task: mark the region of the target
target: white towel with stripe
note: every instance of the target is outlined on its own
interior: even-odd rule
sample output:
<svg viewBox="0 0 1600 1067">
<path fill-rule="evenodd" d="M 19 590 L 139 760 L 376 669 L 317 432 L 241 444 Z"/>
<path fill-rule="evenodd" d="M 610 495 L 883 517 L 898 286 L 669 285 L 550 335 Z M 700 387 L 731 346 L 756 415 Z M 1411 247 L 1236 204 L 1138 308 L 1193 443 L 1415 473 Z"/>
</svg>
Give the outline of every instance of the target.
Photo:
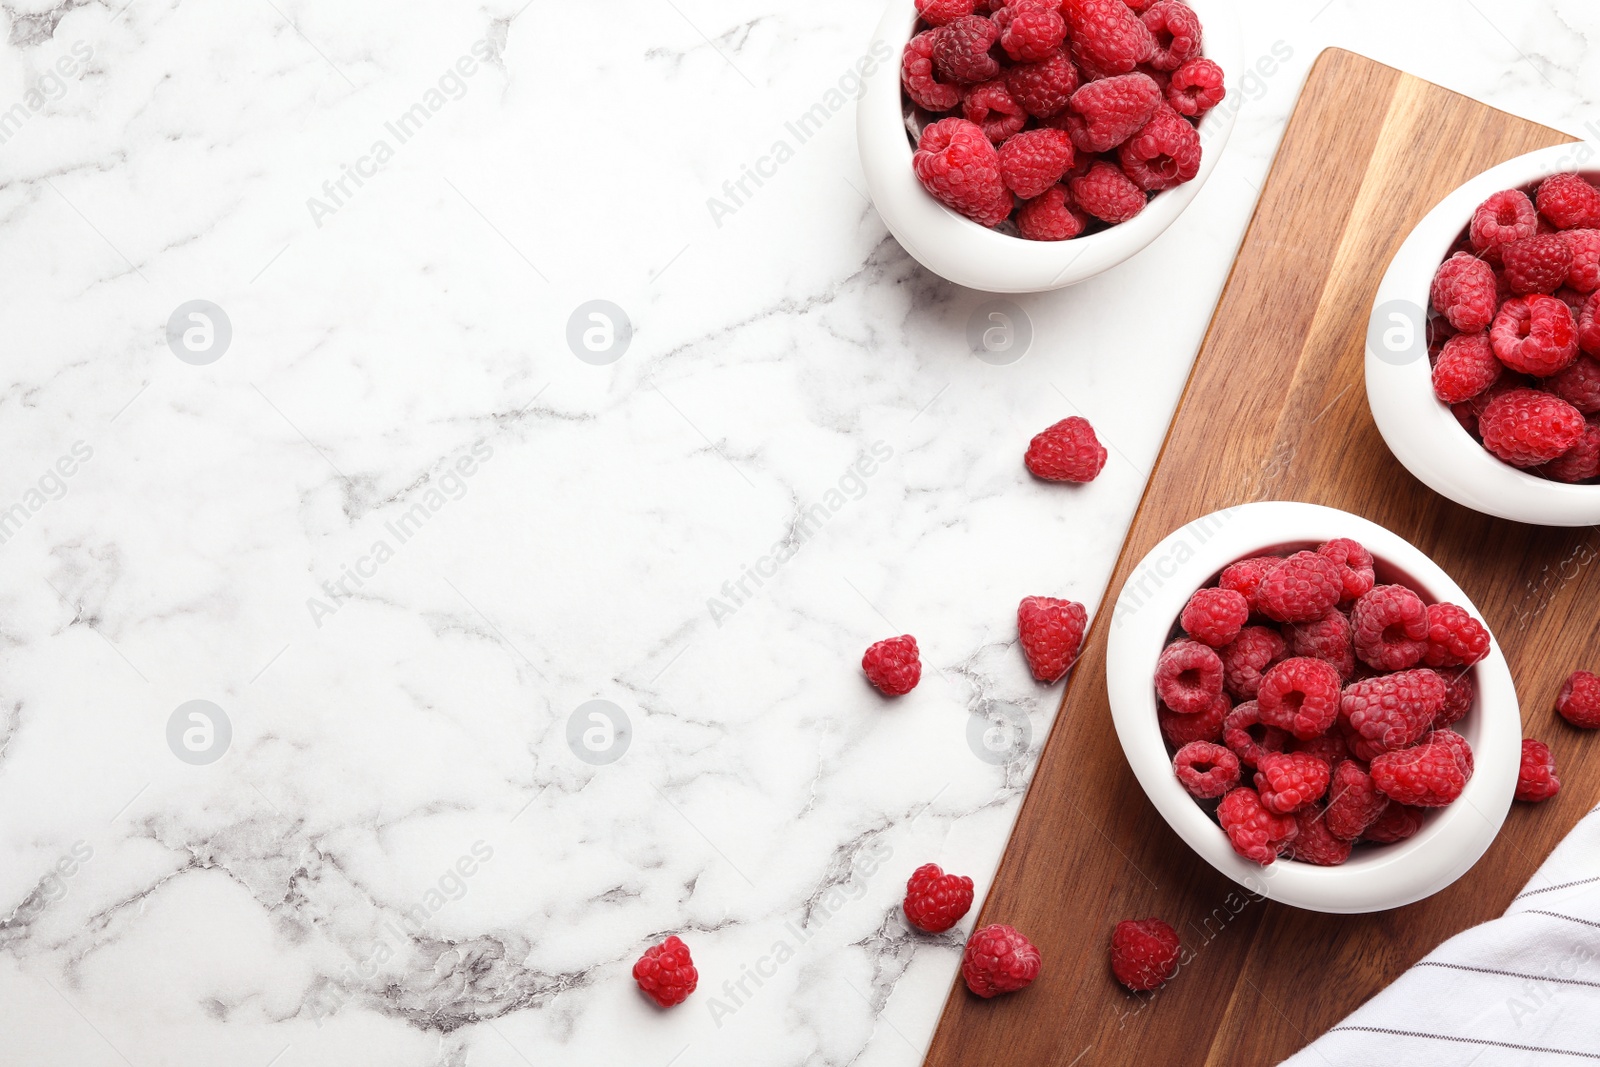
<svg viewBox="0 0 1600 1067">
<path fill-rule="evenodd" d="M 1438 1067 L 1565 1067 L 1600 1062 L 1600 807 L 1590 812 L 1554 851 L 1502 917 L 1467 930 L 1442 945 L 1332 1029 L 1284 1063 L 1281 1067 L 1395 1067 L 1404 1063 Z"/>
</svg>

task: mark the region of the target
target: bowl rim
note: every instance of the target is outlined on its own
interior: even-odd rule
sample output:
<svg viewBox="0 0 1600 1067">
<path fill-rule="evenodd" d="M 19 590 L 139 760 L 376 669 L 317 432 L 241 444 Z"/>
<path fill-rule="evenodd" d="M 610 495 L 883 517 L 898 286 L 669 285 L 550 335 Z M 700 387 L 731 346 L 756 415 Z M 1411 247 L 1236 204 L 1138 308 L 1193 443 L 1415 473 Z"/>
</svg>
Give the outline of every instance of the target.
<svg viewBox="0 0 1600 1067">
<path fill-rule="evenodd" d="M 1445 497 L 1480 513 L 1535 525 L 1586 526 L 1600 523 L 1600 485 L 1572 485 L 1541 478 L 1501 462 L 1471 437 L 1433 392 L 1425 335 L 1432 279 L 1477 206 L 1493 192 L 1524 187 L 1564 170 L 1595 171 L 1592 149 L 1587 162 L 1582 156 L 1585 142 L 1571 142 L 1521 155 L 1478 174 L 1449 193 L 1418 222 L 1395 253 L 1377 289 L 1368 323 L 1365 370 L 1369 410 L 1390 451 L 1416 478 Z M 1379 351 L 1372 341 L 1395 314 L 1408 318 L 1422 351 L 1399 363 Z"/>
<path fill-rule="evenodd" d="M 868 74 L 856 110 L 858 148 L 870 198 L 893 236 L 913 257 L 934 273 L 969 288 L 998 293 L 1042 292 L 1075 284 L 1125 261 L 1152 243 L 1188 206 L 1217 165 L 1237 119 L 1240 106 L 1241 38 L 1235 0 L 1191 0 L 1205 28 L 1202 53 L 1224 67 L 1225 100 L 1202 117 L 1199 127 L 1203 149 L 1199 172 L 1191 181 L 1156 195 L 1136 218 L 1092 235 L 1061 242 L 1030 241 L 991 230 L 950 210 L 929 196 L 915 177 L 901 106 L 900 57 L 918 18 L 913 0 L 890 0 L 871 40 L 887 44 L 890 56 Z"/>
<path fill-rule="evenodd" d="M 1447 573 L 1404 538 L 1360 516 L 1322 505 L 1274 500 L 1239 505 L 1202 516 L 1170 533 L 1134 566 L 1117 598 L 1108 632 L 1107 687 L 1114 725 L 1128 763 L 1149 799 L 1172 829 L 1210 865 L 1254 894 L 1296 907 L 1327 913 L 1364 913 L 1401 907 L 1442 890 L 1471 868 L 1491 845 L 1511 806 L 1520 763 L 1521 719 L 1514 684 L 1497 640 L 1491 642 L 1490 655 L 1474 667 L 1477 686 L 1474 704 L 1460 729 L 1473 745 L 1476 767 L 1460 799 L 1437 812 L 1412 839 L 1366 851 L 1343 866 L 1323 867 L 1282 859 L 1264 868 L 1236 854 L 1223 831 L 1177 780 L 1159 727 L 1152 681 L 1157 657 L 1189 596 L 1231 563 L 1263 549 L 1347 537 L 1360 541 L 1380 562 L 1414 582 L 1429 599 L 1459 604 L 1482 623 L 1483 615 Z"/>
</svg>

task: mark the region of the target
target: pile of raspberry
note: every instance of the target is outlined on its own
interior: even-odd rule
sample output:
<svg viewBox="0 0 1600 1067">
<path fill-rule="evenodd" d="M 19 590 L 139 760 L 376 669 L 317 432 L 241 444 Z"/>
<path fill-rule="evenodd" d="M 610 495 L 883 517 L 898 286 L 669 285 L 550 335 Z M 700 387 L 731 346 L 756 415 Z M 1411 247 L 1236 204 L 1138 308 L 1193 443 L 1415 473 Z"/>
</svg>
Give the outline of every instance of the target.
<svg viewBox="0 0 1600 1067">
<path fill-rule="evenodd" d="M 1471 667 L 1489 654 L 1490 632 L 1459 605 L 1432 603 L 1403 584 L 1377 584 L 1371 552 L 1352 539 L 1336 539 L 1311 549 L 1244 559 L 1223 570 L 1216 584 L 1194 592 L 1158 662 L 1155 680 L 1161 733 L 1172 750 L 1177 779 L 1213 813 L 1238 854 L 1264 865 L 1284 857 L 1323 866 L 1342 864 L 1359 843 L 1391 844 L 1416 834 L 1427 811 L 1456 801 L 1473 773 L 1473 754 L 1466 739 L 1451 729 L 1473 707 L 1475 688 Z"/>
<path fill-rule="evenodd" d="M 1529 189 L 1500 191 L 1481 204 L 1432 281 L 1428 327 L 1434 391 L 1468 431 L 1505 464 L 1563 483 L 1593 483 L 1600 478 L 1600 192 L 1583 175 L 1562 172 Z"/>
<path fill-rule="evenodd" d="M 1225 97 L 1223 70 L 1201 54 L 1201 25 L 1193 9 L 1177 0 L 915 0 L 921 20 L 902 57 L 901 75 L 909 130 L 916 142 L 913 164 L 918 179 L 935 199 L 978 223 L 1032 240 L 1061 241 L 1129 220 L 1141 212 L 1152 195 L 1193 179 L 1202 158 L 1197 121 Z"/>
</svg>

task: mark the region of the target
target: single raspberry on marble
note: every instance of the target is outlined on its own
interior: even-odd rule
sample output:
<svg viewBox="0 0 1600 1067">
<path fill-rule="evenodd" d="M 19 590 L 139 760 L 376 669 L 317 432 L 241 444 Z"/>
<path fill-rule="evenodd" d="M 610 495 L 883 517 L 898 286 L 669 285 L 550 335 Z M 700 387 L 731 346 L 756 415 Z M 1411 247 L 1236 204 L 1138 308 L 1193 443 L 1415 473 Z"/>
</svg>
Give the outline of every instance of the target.
<svg viewBox="0 0 1600 1067">
<path fill-rule="evenodd" d="M 1017 215 L 1018 231 L 1025 239 L 1047 241 L 1069 240 L 1081 234 L 1087 226 L 1088 216 L 1072 201 L 1069 190 L 1063 185 L 1055 185 L 1039 196 L 1023 204 Z"/>
<path fill-rule="evenodd" d="M 1534 236 L 1538 230 L 1537 213 L 1533 203 L 1527 195 L 1519 190 L 1507 190 L 1492 195 L 1476 209 L 1469 227 L 1469 237 L 1473 250 L 1481 254 L 1490 253 L 1497 259 L 1501 245 Z"/>
<path fill-rule="evenodd" d="M 1403 804 L 1391 802 L 1380 817 L 1363 833 L 1361 840 L 1376 843 L 1391 844 L 1411 837 L 1420 829 L 1425 813 L 1420 809 Z"/>
<path fill-rule="evenodd" d="M 1187 715 L 1174 712 L 1163 704 L 1158 703 L 1157 713 L 1159 726 L 1164 740 L 1175 749 L 1180 749 L 1185 745 L 1196 741 L 1222 742 L 1223 725 L 1233 706 L 1232 702 L 1224 692 L 1205 711 Z"/>
<path fill-rule="evenodd" d="M 1340 699 L 1339 712 L 1357 733 L 1379 751 L 1393 751 L 1409 746 L 1429 730 L 1447 698 L 1447 685 L 1435 671 L 1424 668 L 1379 676 L 1355 682 L 1345 688 Z"/>
<path fill-rule="evenodd" d="M 941 26 L 962 17 L 973 15 L 975 8 L 974 0 L 915 0 L 915 6 L 919 15 L 932 26 Z"/>
<path fill-rule="evenodd" d="M 961 102 L 961 91 L 958 85 L 940 82 L 933 67 L 933 55 L 937 31 L 929 30 L 914 36 L 907 44 L 902 55 L 901 74 L 902 86 L 915 104 L 929 111 L 938 112 L 948 111 Z"/>
<path fill-rule="evenodd" d="M 1292 737 L 1286 730 L 1261 723 L 1258 703 L 1252 700 L 1235 706 L 1225 717 L 1223 727 L 1223 743 L 1238 756 L 1242 764 L 1255 769 L 1267 754 L 1286 751 Z"/>
<path fill-rule="evenodd" d="M 1512 292 L 1518 296 L 1535 293 L 1550 294 L 1564 284 L 1572 263 L 1572 252 L 1565 237 L 1556 233 L 1547 233 L 1509 243 L 1501 247 L 1505 278 Z"/>
<path fill-rule="evenodd" d="M 1518 777 L 1514 798 L 1519 801 L 1538 803 L 1553 797 L 1560 791 L 1561 785 L 1553 756 L 1545 743 L 1530 738 L 1523 740 Z"/>
<path fill-rule="evenodd" d="M 1326 809 L 1319 805 L 1312 804 L 1299 809 L 1295 814 L 1297 832 L 1286 854 L 1291 859 L 1320 866 L 1336 866 L 1346 862 L 1352 850 L 1352 841 L 1333 834 L 1326 821 Z"/>
<path fill-rule="evenodd" d="M 1192 56 L 1197 56 L 1201 48 L 1202 30 L 1199 18 L 1191 8 L 1177 0 L 1159 0 L 1142 13 L 1141 20 L 1154 39 L 1154 47 L 1147 63 L 1157 71 L 1174 71 Z"/>
<path fill-rule="evenodd" d="M 1017 616 L 1019 640 L 1033 676 L 1040 682 L 1053 683 L 1065 675 L 1079 655 L 1087 625 L 1087 612 L 1082 604 L 1068 600 L 1049 597 L 1029 596 L 1020 601 Z"/>
<path fill-rule="evenodd" d="M 1587 424 L 1582 414 L 1560 397 L 1539 390 L 1519 388 L 1503 394 L 1490 403 L 1479 418 L 1484 447 L 1509 465 L 1521 468 L 1536 467 L 1560 456 L 1574 446 L 1583 435 Z"/>
<path fill-rule="evenodd" d="M 1341 681 L 1350 679 L 1355 673 L 1356 665 L 1353 643 L 1353 634 L 1348 617 L 1337 609 L 1332 609 L 1319 619 L 1308 622 L 1285 625 L 1283 630 L 1290 654 L 1297 657 L 1309 657 L 1324 661 L 1334 667 Z"/>
<path fill-rule="evenodd" d="M 870 682 L 887 696 L 898 696 L 910 692 L 920 680 L 921 667 L 917 642 L 910 634 L 879 641 L 868 648 L 862 659 L 862 667 Z"/>
<path fill-rule="evenodd" d="M 1435 395 L 1447 404 L 1461 403 L 1484 393 L 1499 380 L 1505 368 L 1495 354 L 1487 332 L 1457 334 L 1447 340 L 1432 370 L 1432 381 Z"/>
<path fill-rule="evenodd" d="M 1582 297 L 1600 288 L 1600 229 L 1567 230 L 1563 235 L 1571 254 L 1571 263 L 1565 284 Z"/>
<path fill-rule="evenodd" d="M 1041 119 L 1055 115 L 1067 107 L 1069 100 L 1080 84 L 1079 74 L 1068 55 L 1064 51 L 1058 50 L 1039 62 L 1012 66 L 1004 74 L 1007 86 L 1013 98 L 1024 107 L 1028 114 Z"/>
<path fill-rule="evenodd" d="M 933 54 L 934 67 L 945 80 L 969 84 L 982 83 L 997 76 L 1001 64 L 989 53 L 999 38 L 999 28 L 991 19 L 977 15 L 969 15 L 955 19 L 936 30 Z"/>
<path fill-rule="evenodd" d="M 1265 753 L 1259 761 L 1254 781 L 1261 802 L 1268 810 L 1282 814 L 1290 814 L 1325 797 L 1330 782 L 1330 768 L 1326 763 L 1311 754 L 1302 752 Z"/>
<path fill-rule="evenodd" d="M 963 92 L 962 107 L 964 117 L 981 128 L 990 141 L 998 146 L 1022 131 L 1027 122 L 1028 117 L 1021 104 L 1012 98 L 1004 80 L 997 78 L 968 88 Z"/>
<path fill-rule="evenodd" d="M 1340 710 L 1341 680 L 1338 670 L 1331 664 L 1321 659 L 1298 656 L 1283 661 L 1269 669 L 1261 681 L 1257 697 L 1260 721 L 1284 730 L 1301 740 L 1313 738 L 1327 731 L 1337 719 Z"/>
<path fill-rule="evenodd" d="M 1297 834 L 1298 827 L 1292 815 L 1278 814 L 1265 807 L 1260 796 L 1249 787 L 1238 787 L 1224 796 L 1217 810 L 1218 820 L 1237 853 L 1264 866 L 1272 863 Z"/>
<path fill-rule="evenodd" d="M 1047 481 L 1086 483 L 1094 480 L 1104 467 L 1108 453 L 1100 443 L 1088 421 L 1078 416 L 1071 416 L 1052 425 L 1032 438 L 1024 458 L 1027 469 L 1035 476 Z"/>
<path fill-rule="evenodd" d="M 1132 992 L 1155 990 L 1176 974 L 1180 964 L 1180 940 L 1172 927 L 1161 919 L 1152 918 L 1141 920 L 1124 920 L 1115 926 L 1111 944 L 1111 967 L 1116 979 Z"/>
<path fill-rule="evenodd" d="M 1124 222 L 1138 215 L 1146 207 L 1147 197 L 1116 165 L 1102 161 L 1095 161 L 1085 175 L 1071 179 L 1068 184 L 1074 200 L 1088 214 L 1111 223 Z"/>
<path fill-rule="evenodd" d="M 1139 187 L 1152 192 L 1165 190 L 1192 180 L 1198 172 L 1202 151 L 1197 129 L 1168 105 L 1162 102 L 1147 124 L 1118 148 L 1118 158 L 1123 171 Z"/>
<path fill-rule="evenodd" d="M 1477 257 L 1465 252 L 1457 252 L 1440 265 L 1431 284 L 1430 299 L 1434 308 L 1446 317 L 1451 326 L 1462 332 L 1473 333 L 1486 330 L 1493 320 L 1498 305 L 1496 280 L 1493 268 Z"/>
<path fill-rule="evenodd" d="M 1223 648 L 1235 640 L 1248 619 L 1250 611 L 1248 601 L 1239 592 L 1215 587 L 1198 589 L 1190 598 L 1179 617 L 1183 628 L 1192 638 L 1214 648 Z"/>
<path fill-rule="evenodd" d="M 1315 620 L 1336 606 L 1343 596 L 1344 580 L 1338 564 L 1316 551 L 1299 551 L 1282 560 L 1265 575 L 1257 589 L 1256 600 L 1263 613 L 1279 622 L 1295 622 Z"/>
<path fill-rule="evenodd" d="M 924 128 L 913 158 L 913 166 L 918 179 L 933 197 L 953 210 L 986 226 L 996 226 L 1010 214 L 1012 198 L 1000 175 L 998 152 L 980 127 L 964 119 L 946 118 Z"/>
<path fill-rule="evenodd" d="M 1375 587 L 1357 601 L 1350 614 L 1356 655 L 1368 665 L 1381 671 L 1401 671 L 1416 665 L 1425 653 L 1430 629 L 1426 606 L 1413 591 L 1401 585 L 1384 585 Z"/>
<path fill-rule="evenodd" d="M 1262 677 L 1271 666 L 1283 658 L 1287 647 L 1285 640 L 1276 630 L 1261 626 L 1247 626 L 1241 630 L 1239 636 L 1220 651 L 1224 672 L 1224 684 L 1228 691 L 1241 700 L 1253 700 L 1257 698 Z"/>
<path fill-rule="evenodd" d="M 1587 421 L 1584 433 L 1571 448 L 1561 456 L 1535 469 L 1551 480 L 1573 484 L 1587 482 L 1600 476 L 1600 417 L 1591 416 Z"/>
<path fill-rule="evenodd" d="M 916 928 L 927 932 L 936 933 L 951 929 L 969 910 L 974 900 L 974 883 L 970 877 L 946 874 L 938 864 L 928 863 L 917 868 L 909 878 L 903 904 L 903 911 L 908 922 Z"/>
<path fill-rule="evenodd" d="M 1203 799 L 1219 798 L 1240 782 L 1241 766 L 1238 758 L 1229 748 L 1212 742 L 1194 741 L 1180 748 L 1173 758 L 1174 771 L 1180 782 L 1191 795 Z"/>
<path fill-rule="evenodd" d="M 1371 589 L 1375 583 L 1374 561 L 1370 552 L 1357 541 L 1347 538 L 1336 538 L 1324 543 L 1317 548 L 1317 553 L 1331 560 L 1338 567 L 1343 589 L 1341 602 L 1354 602 Z"/>
<path fill-rule="evenodd" d="M 1126 74 L 1150 57 L 1155 47 L 1155 41 L 1143 23 L 1122 0 L 1062 0 L 1060 11 L 1067 24 L 1073 54 L 1081 65 L 1088 65 L 1104 75 Z"/>
<path fill-rule="evenodd" d="M 1476 689 L 1471 671 L 1463 668 L 1439 672 L 1446 682 L 1446 702 L 1434 719 L 1433 728 L 1438 729 L 1449 727 L 1463 718 L 1471 708 L 1475 699 Z"/>
<path fill-rule="evenodd" d="M 1197 119 L 1203 116 L 1223 100 L 1226 94 L 1223 69 L 1212 60 L 1202 57 L 1188 59 L 1173 72 L 1165 88 L 1165 95 L 1168 102 L 1177 112 L 1187 117 Z"/>
<path fill-rule="evenodd" d="M 1236 590 L 1244 595 L 1250 603 L 1252 610 L 1260 610 L 1258 595 L 1260 585 L 1267 572 L 1283 561 L 1278 557 L 1264 556 L 1246 559 L 1232 564 L 1223 570 L 1219 578 L 1219 587 Z"/>
<path fill-rule="evenodd" d="M 1427 608 L 1430 630 L 1427 648 L 1421 661 L 1429 667 L 1451 667 L 1470 666 L 1482 660 L 1489 653 L 1490 635 L 1486 627 L 1463 608 L 1454 604 L 1442 603 L 1431 605 Z"/>
<path fill-rule="evenodd" d="M 1435 742 L 1426 742 L 1412 747 L 1378 755 L 1371 763 L 1370 773 L 1377 788 L 1393 800 L 1408 806 L 1425 808 L 1446 806 L 1458 798 L 1465 787 L 1468 776 L 1451 745 Z"/>
<path fill-rule="evenodd" d="M 1009 4 L 993 14 L 994 21 L 1000 28 L 1000 43 L 1007 55 L 1015 62 L 1033 62 L 1045 59 L 1062 45 L 1066 37 L 1066 25 L 1060 13 L 1058 5 L 1037 0 L 1010 0 Z"/>
<path fill-rule="evenodd" d="M 1580 355 L 1567 369 L 1550 378 L 1545 384 L 1549 390 L 1572 405 L 1584 415 L 1600 414 L 1600 361 L 1589 355 Z"/>
<path fill-rule="evenodd" d="M 1308 753 L 1334 768 L 1340 761 L 1349 759 L 1351 755 L 1348 744 L 1340 730 L 1330 729 L 1327 733 L 1306 740 L 1292 739 L 1284 751 Z"/>
<path fill-rule="evenodd" d="M 1370 775 L 1360 762 L 1346 759 L 1334 766 L 1328 793 L 1329 799 L 1326 811 L 1327 828 L 1332 835 L 1347 841 L 1353 841 L 1362 836 L 1381 816 L 1391 803 L 1388 797 L 1378 791 Z"/>
<path fill-rule="evenodd" d="M 1069 102 L 1070 109 L 1084 119 L 1082 125 L 1072 130 L 1074 145 L 1081 150 L 1093 153 L 1105 152 L 1123 143 L 1149 121 L 1162 101 L 1162 91 L 1149 76 L 1139 71 L 1086 83 L 1076 91 Z"/>
<path fill-rule="evenodd" d="M 1600 729 L 1600 676 L 1588 671 L 1574 671 L 1564 684 L 1556 704 L 1557 711 L 1565 720 L 1574 726 L 1586 729 Z"/>
<path fill-rule="evenodd" d="M 1221 660 L 1215 650 L 1194 640 L 1180 639 L 1167 646 L 1158 657 L 1154 684 L 1162 701 L 1175 712 L 1182 714 L 1197 714 L 1211 708 L 1223 687 Z"/>
<path fill-rule="evenodd" d="M 1001 178 L 1020 197 L 1030 201 L 1055 186 L 1073 162 L 1075 151 L 1070 138 L 1065 132 L 1048 128 L 1040 128 L 1019 133 L 1006 140 L 998 149 Z"/>
<path fill-rule="evenodd" d="M 1600 193 L 1581 175 L 1569 172 L 1551 176 L 1541 183 L 1536 193 L 1537 210 L 1557 229 L 1564 230 L 1600 225 Z"/>
<path fill-rule="evenodd" d="M 1563 302 L 1551 296 L 1536 293 L 1506 301 L 1501 306 L 1490 331 L 1490 339 L 1496 356 L 1510 369 L 1537 377 L 1548 377 L 1558 373 L 1572 364 L 1580 351 L 1578 333 L 1571 312 Z"/>
<path fill-rule="evenodd" d="M 975 931 L 967 940 L 960 970 L 967 986 L 976 995 L 987 998 L 1024 989 L 1036 979 L 1041 970 L 1041 957 L 1037 948 L 1010 925 L 993 924 Z"/>
<path fill-rule="evenodd" d="M 647 950 L 635 963 L 632 973 L 641 990 L 662 1008 L 671 1007 L 684 1001 L 696 989 L 698 977 L 688 948 L 681 939 L 674 935 Z"/>
</svg>

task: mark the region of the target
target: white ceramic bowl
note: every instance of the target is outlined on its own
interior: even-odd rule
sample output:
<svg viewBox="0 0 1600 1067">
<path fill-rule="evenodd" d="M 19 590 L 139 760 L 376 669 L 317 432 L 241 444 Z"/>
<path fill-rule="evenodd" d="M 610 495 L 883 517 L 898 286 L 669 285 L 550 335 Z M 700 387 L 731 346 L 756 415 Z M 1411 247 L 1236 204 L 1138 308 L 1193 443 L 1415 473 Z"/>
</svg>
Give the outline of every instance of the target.
<svg viewBox="0 0 1600 1067">
<path fill-rule="evenodd" d="M 857 136 L 861 160 L 872 200 L 892 234 L 909 253 L 931 271 L 963 286 L 991 292 L 1035 292 L 1062 288 L 1101 273 L 1140 252 L 1165 230 L 1193 199 L 1214 168 L 1232 130 L 1240 102 L 1237 80 L 1243 73 L 1238 18 L 1231 0 L 1188 0 L 1203 22 L 1203 54 L 1223 66 L 1227 96 L 1201 120 L 1202 160 L 1194 180 L 1156 195 L 1136 218 L 1088 236 L 1061 242 L 1031 241 L 993 231 L 942 206 L 923 189 L 912 170 L 913 149 L 903 119 L 899 59 L 918 19 L 913 0 L 891 0 L 875 33 L 874 42 L 885 41 L 892 56 L 871 74 L 857 106 Z"/>
<path fill-rule="evenodd" d="M 1481 513 L 1536 525 L 1573 527 L 1600 524 L 1600 486 L 1571 485 L 1547 480 L 1503 463 L 1474 440 L 1433 392 L 1425 329 L 1432 277 L 1479 204 L 1496 191 L 1523 187 L 1576 166 L 1580 145 L 1568 144 L 1529 153 L 1485 171 L 1451 193 L 1418 223 L 1395 255 L 1379 287 L 1369 325 L 1365 369 L 1369 407 L 1382 436 L 1397 459 L 1418 479 L 1445 497 Z"/>
<path fill-rule="evenodd" d="M 1422 899 L 1448 886 L 1475 864 L 1496 836 L 1512 801 L 1520 762 L 1520 713 L 1512 679 L 1497 641 L 1475 671 L 1476 705 L 1455 727 L 1471 743 L 1477 767 L 1461 798 L 1429 815 L 1415 837 L 1392 845 L 1357 848 L 1345 865 L 1326 868 L 1282 858 L 1264 868 L 1236 854 L 1223 831 L 1177 780 L 1158 723 L 1153 678 L 1158 658 L 1188 597 L 1234 561 L 1270 550 L 1307 548 L 1336 537 L 1351 537 L 1366 546 L 1377 561 L 1379 581 L 1400 581 L 1418 590 L 1426 600 L 1455 602 L 1483 621 L 1462 590 L 1436 565 L 1412 544 L 1368 520 L 1331 508 L 1295 502 L 1259 502 L 1219 511 L 1182 527 L 1156 546 L 1133 571 L 1115 606 L 1107 650 L 1107 682 L 1114 723 L 1129 764 L 1153 804 L 1182 839 L 1219 871 L 1256 893 L 1295 907 L 1330 913 L 1360 913 L 1391 909 Z"/>
</svg>

